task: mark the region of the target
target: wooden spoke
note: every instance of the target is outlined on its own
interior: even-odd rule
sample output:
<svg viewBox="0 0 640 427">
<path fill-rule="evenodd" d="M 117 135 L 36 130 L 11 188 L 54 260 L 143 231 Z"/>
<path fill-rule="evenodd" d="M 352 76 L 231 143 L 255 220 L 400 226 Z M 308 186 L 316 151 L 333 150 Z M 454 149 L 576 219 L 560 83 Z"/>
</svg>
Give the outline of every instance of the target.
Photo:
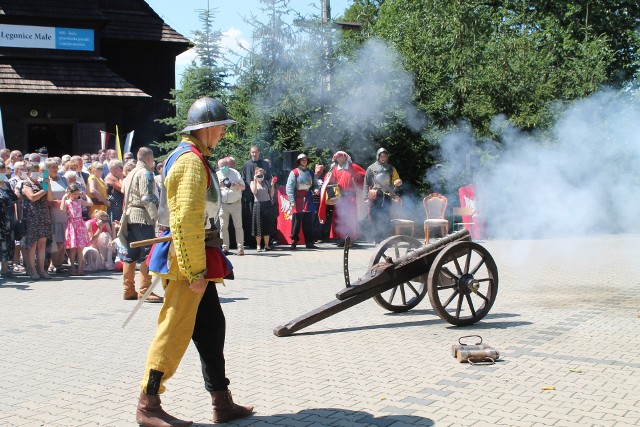
<svg viewBox="0 0 640 427">
<path fill-rule="evenodd" d="M 468 294 L 464 295 L 466 296 L 467 302 L 471 311 L 472 315 L 473 316 L 475 317 L 476 316 L 476 312 L 470 295 Z"/>
<path fill-rule="evenodd" d="M 456 270 L 458 274 L 458 276 L 462 276 L 463 273 L 460 266 L 457 258 L 455 256 L 453 259 L 454 265 L 455 263 Z"/>
<path fill-rule="evenodd" d="M 399 287 L 394 287 L 391 292 L 391 294 L 388 300 L 388 303 L 391 304 L 398 288 Z"/>
<path fill-rule="evenodd" d="M 443 305 L 444 308 L 446 308 L 453 300 L 458 294 L 459 293 L 458 290 L 455 290 L 446 301 Z"/>
<path fill-rule="evenodd" d="M 459 278 L 459 276 L 457 276 L 453 273 L 446 267 L 443 267 L 442 269 L 442 273 L 443 273 L 451 278 L 455 280 Z"/>
<path fill-rule="evenodd" d="M 472 251 L 473 250 L 469 249 L 465 262 L 465 266 L 464 273 L 467 274 L 469 273 L 470 262 L 471 260 Z"/>
<path fill-rule="evenodd" d="M 457 304 L 455 317 L 458 318 L 460 317 L 460 314 L 462 306 L 463 298 L 463 294 L 460 293 L 458 296 L 458 302 Z"/>
<path fill-rule="evenodd" d="M 471 275 L 475 275 L 477 272 L 481 267 L 484 263 L 485 262 L 484 257 L 483 257 L 477 265 L 472 269 L 470 273 Z"/>
</svg>

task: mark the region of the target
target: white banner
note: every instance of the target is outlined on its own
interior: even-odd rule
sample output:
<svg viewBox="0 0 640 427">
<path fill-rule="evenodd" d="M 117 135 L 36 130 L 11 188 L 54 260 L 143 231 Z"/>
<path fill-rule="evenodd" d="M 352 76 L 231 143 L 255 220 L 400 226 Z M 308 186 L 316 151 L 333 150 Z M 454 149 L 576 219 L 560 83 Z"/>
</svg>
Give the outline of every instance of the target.
<svg viewBox="0 0 640 427">
<path fill-rule="evenodd" d="M 109 136 L 110 134 L 105 131 L 100 131 L 101 147 L 105 151 L 108 144 Z"/>
<path fill-rule="evenodd" d="M 34 48 L 49 49 L 94 51 L 94 31 L 90 29 L 62 28 L 35 26 L 0 24 L 0 47 L 23 48 Z"/>
<path fill-rule="evenodd" d="M 129 152 L 131 149 L 132 142 L 134 134 L 134 131 L 132 131 L 127 134 L 124 145 L 124 149 L 123 154 Z"/>
</svg>

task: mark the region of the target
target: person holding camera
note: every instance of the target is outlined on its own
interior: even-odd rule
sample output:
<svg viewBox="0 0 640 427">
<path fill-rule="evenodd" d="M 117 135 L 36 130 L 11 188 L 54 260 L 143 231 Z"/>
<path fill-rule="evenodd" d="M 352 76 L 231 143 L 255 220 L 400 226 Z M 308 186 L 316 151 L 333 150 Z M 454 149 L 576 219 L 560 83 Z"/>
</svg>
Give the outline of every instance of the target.
<svg viewBox="0 0 640 427">
<path fill-rule="evenodd" d="M 252 216 L 252 234 L 256 240 L 257 252 L 271 251 L 271 249 L 269 237 L 273 235 L 276 231 L 274 214 L 272 206 L 272 202 L 274 195 L 274 186 L 275 182 L 266 180 L 267 173 L 265 169 L 257 167 L 254 172 L 253 180 L 250 183 L 250 189 L 254 197 Z"/>
<path fill-rule="evenodd" d="M 90 241 L 88 245 L 84 247 L 82 254 L 84 258 L 86 271 L 91 271 L 114 270 L 113 251 L 113 247 L 112 243 L 115 237 L 113 227 L 109 221 L 107 212 L 100 210 L 94 212 L 93 218 L 85 223 Z"/>
<path fill-rule="evenodd" d="M 242 220 L 242 195 L 245 188 L 245 183 L 240 174 L 234 167 L 235 163 L 231 157 L 226 157 L 218 160 L 218 165 L 219 169 L 216 174 L 220 184 L 221 198 L 220 212 L 219 216 L 220 222 L 220 234 L 223 241 L 223 252 L 228 255 L 230 246 L 229 225 L 230 217 L 233 221 L 235 232 L 235 240 L 237 244 L 237 254 L 240 256 L 244 255 L 244 234 Z"/>
</svg>

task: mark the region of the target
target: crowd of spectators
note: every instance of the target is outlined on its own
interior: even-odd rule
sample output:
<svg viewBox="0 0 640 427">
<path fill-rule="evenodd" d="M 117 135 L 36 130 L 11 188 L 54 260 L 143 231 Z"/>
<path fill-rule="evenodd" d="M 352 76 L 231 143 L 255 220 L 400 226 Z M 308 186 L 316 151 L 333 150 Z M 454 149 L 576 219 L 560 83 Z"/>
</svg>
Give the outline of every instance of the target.
<svg viewBox="0 0 640 427">
<path fill-rule="evenodd" d="M 25 155 L 17 150 L 0 149 L 0 275 L 5 278 L 24 272 L 34 280 L 51 278 L 52 274 L 84 275 L 88 271 L 122 269 L 122 259 L 127 259 L 125 249 L 116 243 L 125 200 L 123 186 L 125 177 L 136 168 L 136 156 L 125 152 L 122 163 L 113 149 L 73 156 L 49 157 L 46 147 Z M 359 237 L 356 190 L 364 185 L 363 195 L 370 206 L 372 222 L 382 224 L 388 214 L 389 198 L 394 197 L 394 188 L 402 184 L 394 168 L 388 164 L 388 152 L 382 148 L 377 154 L 377 161 L 365 171 L 353 162 L 347 153 L 340 151 L 334 154 L 328 172 L 319 161 L 312 170 L 307 156 L 301 155 L 289 176 L 286 196 L 290 201 L 289 213 L 293 218 L 291 248 L 295 250 L 301 223 L 307 248 L 316 248 L 314 243 L 331 240 L 341 247 L 346 236 Z M 237 255 L 244 255 L 244 247 L 255 247 L 258 253 L 271 250 L 277 231 L 278 206 L 276 188 L 277 177 L 272 174 L 270 161 L 260 158 L 260 149 L 254 146 L 250 151 L 250 158 L 239 171 L 235 169 L 235 158 L 226 157 L 219 160 L 217 175 L 221 190 L 220 233 L 225 254 L 231 254 L 232 246 L 237 248 Z M 340 203 L 330 204 L 323 190 L 328 183 L 341 187 L 342 197 Z M 159 162 L 155 169 L 156 190 L 158 197 L 163 163 Z M 234 233 L 228 232 L 232 223 Z M 373 229 L 382 230 L 384 225 Z"/>
<path fill-rule="evenodd" d="M 119 161 L 115 150 L 100 150 L 98 154 L 68 155 L 49 157 L 46 147 L 33 152 L 24 154 L 18 150 L 0 149 L 0 273 L 3 278 L 11 277 L 17 273 L 25 273 L 34 280 L 51 278 L 52 274 L 67 273 L 74 275 L 83 275 L 87 271 L 112 270 L 117 267 L 113 259 L 117 253 L 114 242 L 122 212 L 122 184 L 126 173 L 134 168 L 136 162 L 131 153 L 126 153 L 125 158 L 130 159 L 124 164 Z"/>
</svg>

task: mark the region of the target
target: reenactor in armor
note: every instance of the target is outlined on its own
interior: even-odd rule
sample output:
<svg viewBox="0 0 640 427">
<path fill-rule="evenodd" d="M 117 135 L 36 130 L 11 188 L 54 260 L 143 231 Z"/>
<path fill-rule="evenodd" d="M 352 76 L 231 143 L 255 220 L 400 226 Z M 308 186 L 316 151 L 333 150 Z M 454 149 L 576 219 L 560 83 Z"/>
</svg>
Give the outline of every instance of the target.
<svg viewBox="0 0 640 427">
<path fill-rule="evenodd" d="M 314 173 L 307 168 L 309 158 L 304 154 L 299 154 L 296 160 L 296 167 L 289 174 L 286 186 L 286 191 L 288 199 L 291 204 L 292 214 L 291 249 L 296 250 L 300 229 L 302 226 L 306 247 L 312 249 L 318 249 L 313 240 L 313 217 L 317 210 L 313 198 L 314 195 L 318 195 L 320 191 L 315 180 Z"/>
<path fill-rule="evenodd" d="M 172 377 L 192 339 L 200 357 L 205 388 L 211 395 L 213 407 L 213 423 L 224 422 L 251 415 L 254 408 L 235 404 L 228 389 L 229 381 L 226 377 L 224 353 L 225 321 L 216 288 L 216 283 L 223 283 L 223 278 L 230 276 L 231 268 L 220 247 L 222 243 L 216 226 L 220 205 L 220 190 L 215 171 L 206 159 L 224 136 L 226 125 L 234 123 L 223 104 L 217 99 L 206 97 L 197 100 L 189 109 L 186 126 L 182 131 L 182 141 L 166 160 L 164 167 L 158 221 L 160 225 L 168 227 L 163 236 L 171 236 L 171 240 L 153 245 L 149 259 L 149 267 L 153 274 L 163 278 L 165 300 L 159 314 L 157 331 L 149 350 L 135 420 L 142 426 L 187 426 L 192 422 L 177 419 L 163 411 L 159 394 L 164 393 L 166 380 Z"/>
<path fill-rule="evenodd" d="M 396 169 L 388 162 L 389 154 L 385 148 L 379 148 L 376 154 L 377 160 L 366 169 L 364 188 L 363 186 L 365 201 L 369 203 L 370 211 L 370 217 L 374 240 L 377 243 L 387 236 L 391 227 L 390 222 L 391 204 L 392 198 L 396 198 L 395 189 L 403 184 Z"/>
</svg>

